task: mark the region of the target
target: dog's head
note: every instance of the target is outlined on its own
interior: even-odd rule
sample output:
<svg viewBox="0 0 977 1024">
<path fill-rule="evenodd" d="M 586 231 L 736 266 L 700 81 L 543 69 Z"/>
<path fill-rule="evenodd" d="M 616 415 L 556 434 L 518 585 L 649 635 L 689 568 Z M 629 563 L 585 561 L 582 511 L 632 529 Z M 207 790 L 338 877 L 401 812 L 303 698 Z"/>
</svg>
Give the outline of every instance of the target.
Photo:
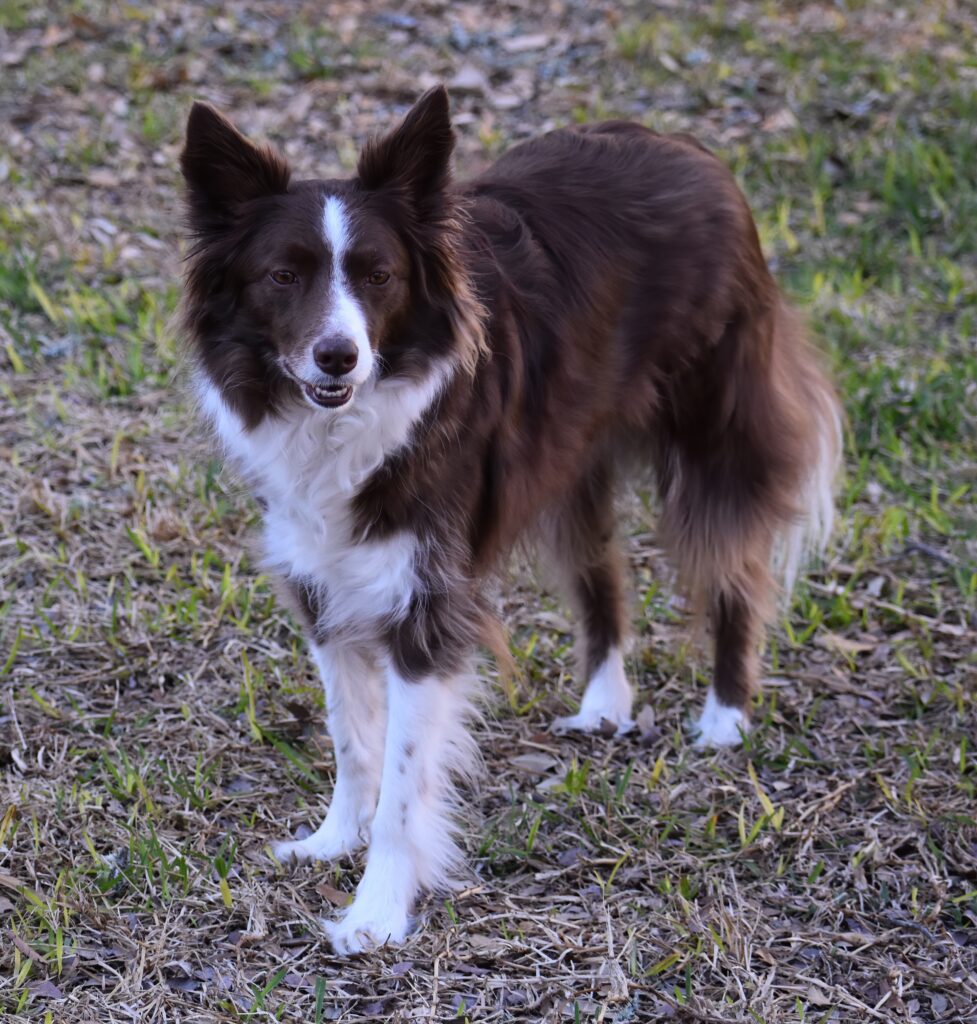
<svg viewBox="0 0 977 1024">
<path fill-rule="evenodd" d="M 259 418 L 268 408 L 299 397 L 318 410 L 347 406 L 361 387 L 385 375 L 418 373 L 433 359 L 454 353 L 462 364 L 473 364 L 481 338 L 480 312 L 457 254 L 460 235 L 458 203 L 448 186 L 454 138 L 445 89 L 438 86 L 424 94 L 396 129 L 367 143 L 360 156 L 354 179 L 293 182 L 285 156 L 268 146 L 252 143 L 212 106 L 196 102 L 190 113 L 181 165 L 187 188 L 191 232 L 196 242 L 188 261 L 186 319 L 204 368 L 246 419 Z"/>
</svg>

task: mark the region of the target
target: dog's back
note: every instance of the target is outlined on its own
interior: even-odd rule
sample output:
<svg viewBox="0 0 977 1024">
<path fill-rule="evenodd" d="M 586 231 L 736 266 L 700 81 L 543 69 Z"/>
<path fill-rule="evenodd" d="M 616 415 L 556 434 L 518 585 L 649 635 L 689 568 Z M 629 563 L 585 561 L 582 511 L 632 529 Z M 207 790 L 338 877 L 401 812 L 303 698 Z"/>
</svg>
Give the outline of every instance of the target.
<svg viewBox="0 0 977 1024">
<path fill-rule="evenodd" d="M 467 249 L 482 300 L 492 313 L 488 331 L 493 357 L 480 373 L 478 388 L 498 405 L 484 454 L 493 482 L 470 540 L 476 552 L 504 549 L 542 512 L 557 557 L 597 562 L 576 585 L 577 601 L 612 643 L 624 632 L 620 592 L 602 541 L 611 518 L 607 496 L 624 463 L 654 468 L 663 504 L 662 532 L 696 606 L 713 620 L 717 641 L 717 702 L 742 714 L 755 680 L 754 654 L 760 628 L 776 602 L 772 567 L 789 589 L 806 546 L 823 545 L 831 527 L 832 487 L 839 456 L 839 418 L 832 388 L 767 269 L 748 207 L 730 172 L 711 154 L 686 136 L 660 136 L 627 121 L 555 132 L 513 148 L 478 179 L 460 188 L 469 202 L 473 227 Z M 588 663 L 596 671 L 609 645 L 593 636 Z"/>
</svg>

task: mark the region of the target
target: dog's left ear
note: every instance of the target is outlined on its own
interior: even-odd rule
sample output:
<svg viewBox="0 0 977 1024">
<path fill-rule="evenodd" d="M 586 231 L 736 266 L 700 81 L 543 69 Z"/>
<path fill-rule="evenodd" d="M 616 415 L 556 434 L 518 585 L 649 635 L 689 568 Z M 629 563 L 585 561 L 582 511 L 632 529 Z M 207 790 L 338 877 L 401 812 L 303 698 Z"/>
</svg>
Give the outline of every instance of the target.
<svg viewBox="0 0 977 1024">
<path fill-rule="evenodd" d="M 450 160 L 455 141 L 450 119 L 448 94 L 443 84 L 430 89 L 421 96 L 398 127 L 387 134 L 370 140 L 361 152 L 357 170 L 361 184 L 369 190 L 391 187 L 402 190 L 419 208 L 423 208 L 425 199 L 443 192 L 450 179 Z"/>
<path fill-rule="evenodd" d="M 208 103 L 194 102 L 188 118 L 185 145 L 180 158 L 181 169 L 186 182 L 192 220 L 198 230 L 214 223 L 216 219 L 231 217 L 239 205 L 252 199 L 287 192 L 291 170 L 284 156 L 269 146 L 252 143 L 226 118 Z"/>
</svg>

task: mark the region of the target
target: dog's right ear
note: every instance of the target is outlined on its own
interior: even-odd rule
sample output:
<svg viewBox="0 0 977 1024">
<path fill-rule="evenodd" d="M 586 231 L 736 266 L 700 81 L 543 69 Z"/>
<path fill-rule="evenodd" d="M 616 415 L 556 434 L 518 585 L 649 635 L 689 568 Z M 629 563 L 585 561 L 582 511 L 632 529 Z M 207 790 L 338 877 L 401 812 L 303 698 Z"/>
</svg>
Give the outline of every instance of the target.
<svg viewBox="0 0 977 1024">
<path fill-rule="evenodd" d="M 419 213 L 424 214 L 429 206 L 445 190 L 450 178 L 450 161 L 455 141 L 451 124 L 448 95 L 443 84 L 430 89 L 422 95 L 395 129 L 385 135 L 369 140 L 360 154 L 357 171 L 361 184 L 368 190 L 391 188 L 399 190 L 414 203 Z"/>
<path fill-rule="evenodd" d="M 208 103 L 194 102 L 188 118 L 185 145 L 180 158 L 181 169 L 188 188 L 192 216 L 198 228 L 210 223 L 215 213 L 228 215 L 241 202 L 287 191 L 291 172 L 285 157 L 269 145 L 255 145 L 236 129 L 233 124 Z"/>
</svg>

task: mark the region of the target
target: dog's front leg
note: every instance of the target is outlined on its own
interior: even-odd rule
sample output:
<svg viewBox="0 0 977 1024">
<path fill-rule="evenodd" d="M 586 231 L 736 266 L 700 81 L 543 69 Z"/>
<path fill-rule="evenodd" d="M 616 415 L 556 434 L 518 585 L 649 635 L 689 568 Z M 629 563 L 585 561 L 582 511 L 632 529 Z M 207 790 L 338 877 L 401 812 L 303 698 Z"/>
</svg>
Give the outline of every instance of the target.
<svg viewBox="0 0 977 1024">
<path fill-rule="evenodd" d="M 420 891 L 444 887 L 461 858 L 453 839 L 453 775 L 467 772 L 478 756 L 466 727 L 471 683 L 469 677 L 428 675 L 415 680 L 405 678 L 394 666 L 387 669 L 387 723 L 380 794 L 372 829 L 365 871 L 351 906 L 338 922 L 324 924 L 338 953 L 353 953 L 388 943 L 402 941 L 410 929 L 413 906 Z"/>
<path fill-rule="evenodd" d="M 354 647 L 329 643 L 313 644 L 312 652 L 321 676 L 326 700 L 328 729 L 333 740 L 336 764 L 336 779 L 331 802 L 324 821 L 313 834 L 301 840 L 276 843 L 272 849 L 278 859 L 335 859 L 365 844 L 376 807 L 380 785 L 386 713 L 383 675 L 370 655 Z"/>
</svg>

